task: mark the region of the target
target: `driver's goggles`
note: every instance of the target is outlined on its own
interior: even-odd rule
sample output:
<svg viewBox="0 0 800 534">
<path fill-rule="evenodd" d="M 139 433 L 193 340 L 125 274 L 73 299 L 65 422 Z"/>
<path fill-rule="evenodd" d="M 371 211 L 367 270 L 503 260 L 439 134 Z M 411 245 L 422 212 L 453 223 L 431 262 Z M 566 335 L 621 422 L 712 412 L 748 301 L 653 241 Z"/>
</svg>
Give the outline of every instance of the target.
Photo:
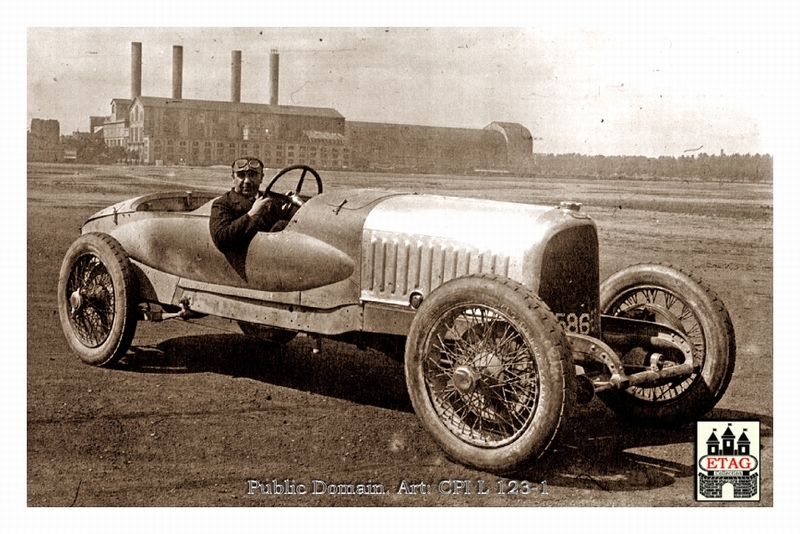
<svg viewBox="0 0 800 534">
<path fill-rule="evenodd" d="M 241 158 L 234 161 L 233 168 L 235 172 L 246 170 L 254 170 L 260 173 L 263 171 L 263 165 L 260 160 L 253 158 Z"/>
</svg>

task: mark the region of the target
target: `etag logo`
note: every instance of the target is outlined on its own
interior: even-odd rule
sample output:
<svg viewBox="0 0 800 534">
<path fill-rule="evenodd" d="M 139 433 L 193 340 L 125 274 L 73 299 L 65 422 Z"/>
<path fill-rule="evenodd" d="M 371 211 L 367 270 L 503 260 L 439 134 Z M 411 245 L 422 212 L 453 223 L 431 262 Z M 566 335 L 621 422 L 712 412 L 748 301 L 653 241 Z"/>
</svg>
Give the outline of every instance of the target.
<svg viewBox="0 0 800 534">
<path fill-rule="evenodd" d="M 698 421 L 696 429 L 696 500 L 701 501 L 760 501 L 760 471 L 759 467 L 760 435 L 760 421 Z"/>
</svg>

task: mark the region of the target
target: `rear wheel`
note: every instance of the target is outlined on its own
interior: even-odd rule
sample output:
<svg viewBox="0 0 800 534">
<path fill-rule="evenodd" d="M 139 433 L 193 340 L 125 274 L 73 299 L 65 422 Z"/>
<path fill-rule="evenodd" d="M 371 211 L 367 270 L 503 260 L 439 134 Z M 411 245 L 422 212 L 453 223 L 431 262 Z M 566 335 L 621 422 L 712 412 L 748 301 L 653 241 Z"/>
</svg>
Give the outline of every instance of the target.
<svg viewBox="0 0 800 534">
<path fill-rule="evenodd" d="M 70 346 L 86 364 L 99 366 L 111 365 L 124 355 L 129 348 L 135 332 L 137 320 L 137 279 L 126 253 L 120 244 L 112 237 L 106 234 L 90 233 L 79 237 L 68 250 L 61 267 L 58 286 L 58 304 L 60 321 L 66 338 Z"/>
<path fill-rule="evenodd" d="M 598 397 L 619 415 L 642 423 L 671 426 L 697 420 L 713 408 L 723 395 L 732 377 L 735 361 L 735 340 L 733 326 L 728 312 L 723 303 L 709 287 L 689 274 L 669 266 L 642 264 L 629 267 L 613 275 L 601 285 L 601 314 L 651 321 L 664 324 L 684 334 L 692 345 L 694 359 L 701 362 L 699 369 L 687 377 L 678 378 L 649 387 L 636 386 L 621 390 L 610 390 L 599 393 Z M 648 366 L 651 354 L 644 348 L 626 347 L 621 355 L 626 366 Z"/>
<path fill-rule="evenodd" d="M 478 275 L 453 280 L 439 287 L 424 301 L 412 323 L 406 347 L 405 372 L 412 403 L 424 426 L 448 455 L 456 461 L 482 470 L 504 473 L 522 468 L 548 451 L 574 404 L 576 391 L 574 369 L 565 335 L 551 312 L 538 297 L 516 282 L 496 276 Z"/>
</svg>

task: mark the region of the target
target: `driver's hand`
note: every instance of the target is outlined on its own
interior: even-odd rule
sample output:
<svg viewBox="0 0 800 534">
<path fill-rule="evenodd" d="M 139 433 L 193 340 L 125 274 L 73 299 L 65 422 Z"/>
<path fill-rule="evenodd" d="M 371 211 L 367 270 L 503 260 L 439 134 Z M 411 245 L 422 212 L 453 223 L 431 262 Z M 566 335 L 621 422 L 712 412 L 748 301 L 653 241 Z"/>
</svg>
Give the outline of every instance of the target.
<svg viewBox="0 0 800 534">
<path fill-rule="evenodd" d="M 272 199 L 267 196 L 262 197 L 260 196 L 255 198 L 255 200 L 252 206 L 248 212 L 248 215 L 252 218 L 259 217 L 263 213 L 267 213 L 271 207 L 272 203 Z"/>
</svg>

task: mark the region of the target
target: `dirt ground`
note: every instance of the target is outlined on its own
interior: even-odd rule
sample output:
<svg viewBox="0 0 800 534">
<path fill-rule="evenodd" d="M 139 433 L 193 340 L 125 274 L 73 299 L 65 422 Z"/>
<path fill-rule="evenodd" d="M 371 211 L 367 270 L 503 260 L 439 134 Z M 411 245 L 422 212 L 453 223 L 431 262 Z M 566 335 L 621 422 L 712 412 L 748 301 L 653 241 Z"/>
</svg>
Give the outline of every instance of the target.
<svg viewBox="0 0 800 534">
<path fill-rule="evenodd" d="M 449 462 L 424 430 L 410 407 L 401 363 L 379 353 L 326 340 L 321 354 L 313 354 L 309 340 L 302 335 L 281 349 L 249 342 L 233 322 L 212 318 L 184 322 L 140 323 L 129 357 L 112 370 L 84 366 L 66 345 L 57 316 L 56 289 L 61 260 L 83 221 L 97 210 L 125 198 L 166 189 L 226 190 L 226 168 L 56 166 L 32 165 L 28 167 L 27 320 L 27 505 L 32 507 L 159 506 L 273 506 L 277 507 L 468 506 L 698 506 L 694 499 L 694 425 L 674 430 L 643 429 L 621 420 L 596 399 L 578 408 L 574 421 L 551 456 L 539 466 L 512 478 L 529 481 L 534 490 L 526 495 L 500 494 L 497 489 L 511 481 Z M 727 394 L 707 418 L 761 420 L 762 500 L 746 506 L 773 506 L 773 194 L 771 184 L 703 183 L 583 179 L 543 180 L 484 177 L 408 176 L 322 173 L 327 188 L 369 186 L 556 205 L 561 200 L 581 201 L 599 225 L 602 278 L 633 262 L 668 262 L 692 271 L 711 285 L 726 304 L 734 323 L 737 345 L 736 369 Z M 384 484 L 389 495 L 291 494 L 288 488 L 302 484 L 311 489 L 314 482 Z M 249 479 L 283 487 L 280 495 L 247 494 Z M 436 490 L 454 480 L 470 480 L 471 494 L 447 494 Z M 430 486 L 426 494 L 397 493 L 403 482 Z M 477 494 L 478 481 L 491 492 Z"/>
</svg>

